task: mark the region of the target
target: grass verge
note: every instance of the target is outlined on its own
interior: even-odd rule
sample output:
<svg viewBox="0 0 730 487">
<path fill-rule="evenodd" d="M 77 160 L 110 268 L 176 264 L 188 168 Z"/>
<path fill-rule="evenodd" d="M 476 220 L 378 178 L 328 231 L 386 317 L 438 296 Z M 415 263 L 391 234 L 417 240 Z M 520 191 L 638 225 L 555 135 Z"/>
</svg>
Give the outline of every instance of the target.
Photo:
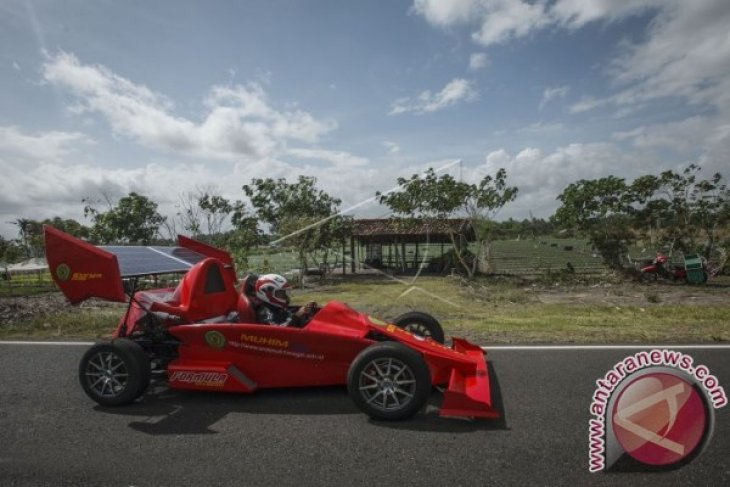
<svg viewBox="0 0 730 487">
<path fill-rule="evenodd" d="M 6 340 L 21 339 L 41 340 L 82 339 L 95 339 L 110 336 L 124 310 L 117 308 L 68 308 L 70 309 L 55 313 L 35 316 L 13 325 L 0 327 L 0 339 Z"/>
<path fill-rule="evenodd" d="M 526 285 L 518 282 L 479 282 L 467 284 L 457 279 L 439 277 L 419 279 L 413 284 L 379 280 L 348 280 L 295 292 L 294 302 L 302 303 L 313 300 L 322 304 L 334 299 L 345 302 L 356 309 L 388 319 L 410 310 L 426 311 L 439 319 L 448 335 L 462 336 L 481 344 L 518 343 L 700 343 L 730 341 L 730 305 L 727 300 L 728 288 L 661 286 L 649 288 L 626 285 L 609 287 L 584 286 L 567 289 Z M 35 316 L 10 326 L 0 326 L 0 339 L 55 339 L 78 338 L 93 339 L 110 334 L 124 311 L 122 307 L 65 308 L 53 313 Z"/>
</svg>

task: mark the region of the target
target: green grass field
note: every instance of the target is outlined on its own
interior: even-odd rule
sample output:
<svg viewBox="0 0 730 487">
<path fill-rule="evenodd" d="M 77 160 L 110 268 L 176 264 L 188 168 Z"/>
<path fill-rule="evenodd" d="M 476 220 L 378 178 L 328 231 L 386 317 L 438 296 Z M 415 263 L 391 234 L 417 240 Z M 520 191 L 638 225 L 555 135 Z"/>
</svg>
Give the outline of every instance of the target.
<svg viewBox="0 0 730 487">
<path fill-rule="evenodd" d="M 15 296 L 30 295 L 47 292 L 54 290 L 55 287 L 48 272 L 39 274 L 14 275 L 10 280 L 0 279 L 0 296 Z"/>
<path fill-rule="evenodd" d="M 538 287 L 504 280 L 482 280 L 467 284 L 457 278 L 445 277 L 420 278 L 414 283 L 360 278 L 340 280 L 314 288 L 294 291 L 295 302 L 302 303 L 312 300 L 323 303 L 333 300 L 342 301 L 357 309 L 389 320 L 404 312 L 416 309 L 431 313 L 441 321 L 448 335 L 464 336 L 479 343 L 684 343 L 730 341 L 730 305 L 727 299 L 729 287 L 641 286 L 630 284 L 617 284 L 606 287 L 577 286 L 573 288 Z M 96 338 L 111 333 L 124 307 L 78 309 L 67 307 L 52 313 L 36 316 L 10 326 L 0 326 L 0 339 L 27 338 Z"/>
<path fill-rule="evenodd" d="M 414 287 L 394 282 L 344 282 L 329 288 L 302 292 L 296 297 L 299 302 L 312 300 L 322 302 L 334 299 L 346 302 L 353 307 L 384 318 L 393 318 L 403 312 L 414 309 L 428 311 L 440 320 L 449 334 L 462 335 L 482 343 L 540 342 L 549 343 L 609 343 L 711 342 L 730 340 L 730 303 L 699 305 L 678 302 L 673 304 L 665 294 L 675 291 L 674 287 L 646 292 L 639 303 L 631 301 L 631 305 L 601 304 L 602 296 L 572 299 L 568 296 L 567 302 L 555 303 L 543 302 L 539 293 L 531 288 L 508 283 L 464 286 L 459 280 L 451 278 L 419 278 Z M 608 301 L 622 302 L 621 294 L 626 293 L 618 287 Z M 713 290 L 707 292 L 727 295 L 727 289 Z"/>
<path fill-rule="evenodd" d="M 483 278 L 468 284 L 456 277 L 420 277 L 413 285 L 406 276 L 400 281 L 362 276 L 332 279 L 330 284 L 296 292 L 297 302 L 341 300 L 356 308 L 384 318 L 393 318 L 403 312 L 415 309 L 423 310 L 437 316 L 449 334 L 462 335 L 483 343 L 536 342 L 706 342 L 730 340 L 730 281 L 714 280 L 707 286 L 660 285 L 644 286 L 628 282 L 611 284 L 600 261 L 584 240 L 542 238 L 534 240 L 503 240 L 492 243 L 492 272 L 540 279 L 528 282 L 518 278 Z M 121 312 L 115 308 L 78 309 L 56 305 L 50 313 L 44 311 L 11 325 L 0 322 L 0 338 L 97 337 L 111 332 Z M 28 299 L 40 299 L 54 287 L 48 274 L 13 277 L 12 281 L 0 280 L 0 313 L 6 300 L 24 296 Z M 296 254 L 290 249 L 260 249 L 249 257 L 249 271 L 286 273 L 298 266 Z M 560 271 L 567 268 L 569 262 L 577 273 L 591 276 L 604 275 L 601 279 L 567 288 L 565 283 L 558 285 Z M 406 253 L 415 251 L 414 246 L 406 246 Z"/>
</svg>

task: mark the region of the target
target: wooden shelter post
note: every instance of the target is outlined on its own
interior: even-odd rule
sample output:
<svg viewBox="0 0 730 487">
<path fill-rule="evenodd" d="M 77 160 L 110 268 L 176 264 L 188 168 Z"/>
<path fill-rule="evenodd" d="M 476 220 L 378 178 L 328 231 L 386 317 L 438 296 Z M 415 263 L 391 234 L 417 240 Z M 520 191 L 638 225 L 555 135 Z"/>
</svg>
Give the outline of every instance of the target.
<svg viewBox="0 0 730 487">
<path fill-rule="evenodd" d="M 355 275 L 356 269 L 355 258 L 355 237 L 351 235 L 350 242 L 351 264 L 351 273 Z"/>
</svg>

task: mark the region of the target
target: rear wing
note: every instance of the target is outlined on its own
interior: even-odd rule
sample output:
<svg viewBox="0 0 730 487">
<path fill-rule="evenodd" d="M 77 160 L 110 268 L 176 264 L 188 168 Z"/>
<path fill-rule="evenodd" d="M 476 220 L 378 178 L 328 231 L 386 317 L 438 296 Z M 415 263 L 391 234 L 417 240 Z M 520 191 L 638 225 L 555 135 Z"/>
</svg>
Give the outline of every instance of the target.
<svg viewBox="0 0 730 487">
<path fill-rule="evenodd" d="M 212 257 L 221 261 L 227 269 L 235 275 L 232 258 L 227 252 L 183 236 L 178 237 L 178 247 L 151 246 L 95 246 L 65 233 L 48 225 L 44 225 L 45 250 L 51 276 L 62 292 L 73 305 L 92 297 L 97 297 L 111 301 L 126 302 L 123 279 L 164 274 L 185 273 L 197 263 L 208 257 Z"/>
</svg>

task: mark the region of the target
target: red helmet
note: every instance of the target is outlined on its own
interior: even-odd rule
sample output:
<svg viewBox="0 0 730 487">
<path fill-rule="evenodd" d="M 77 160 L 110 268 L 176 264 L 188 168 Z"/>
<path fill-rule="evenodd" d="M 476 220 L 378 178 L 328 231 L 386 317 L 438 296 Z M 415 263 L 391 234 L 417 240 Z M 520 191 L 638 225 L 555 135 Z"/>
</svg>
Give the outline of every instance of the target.
<svg viewBox="0 0 730 487">
<path fill-rule="evenodd" d="M 255 286 L 255 294 L 258 299 L 273 306 L 281 308 L 286 308 L 290 302 L 289 291 L 291 289 L 288 282 L 283 276 L 276 274 L 268 274 L 260 276 L 256 281 Z"/>
<path fill-rule="evenodd" d="M 667 262 L 667 257 L 663 254 L 659 252 L 658 252 L 656 257 L 656 261 L 663 264 Z"/>
</svg>

